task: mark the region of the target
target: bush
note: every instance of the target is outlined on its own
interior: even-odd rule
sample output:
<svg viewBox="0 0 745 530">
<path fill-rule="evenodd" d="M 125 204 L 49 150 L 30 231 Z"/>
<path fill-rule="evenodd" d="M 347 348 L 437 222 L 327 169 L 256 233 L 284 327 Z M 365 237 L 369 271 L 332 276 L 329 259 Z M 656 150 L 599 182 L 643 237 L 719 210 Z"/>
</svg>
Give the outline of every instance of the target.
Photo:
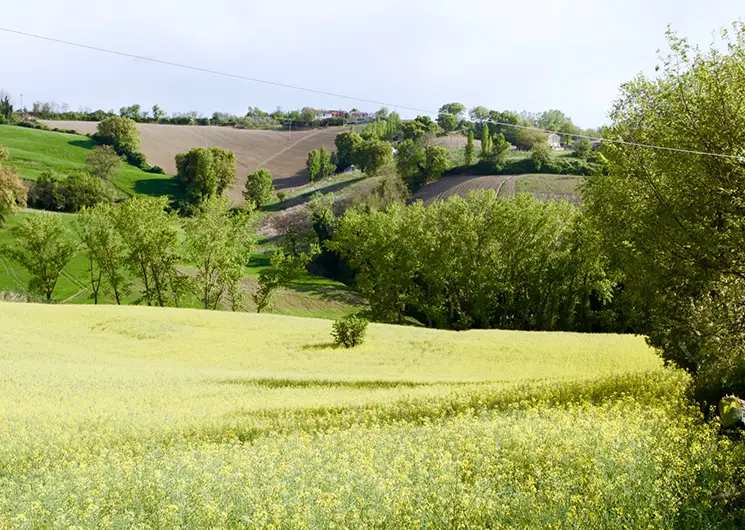
<svg viewBox="0 0 745 530">
<path fill-rule="evenodd" d="M 368 321 L 361 317 L 354 315 L 350 315 L 336 320 L 333 324 L 332 334 L 335 344 L 342 346 L 346 348 L 351 348 L 361 344 L 364 342 Z"/>
<path fill-rule="evenodd" d="M 9 159 L 9 154 L 8 150 L 5 146 L 1 145 L 0 146 L 0 161 L 4 161 Z"/>
<path fill-rule="evenodd" d="M 145 155 L 141 152 L 128 152 L 126 154 L 127 162 L 130 164 L 143 170 L 147 170 L 150 169 L 150 165 L 148 163 Z"/>
<path fill-rule="evenodd" d="M 153 166 L 143 171 L 148 173 L 157 174 L 165 174 L 165 171 L 159 166 Z"/>
</svg>

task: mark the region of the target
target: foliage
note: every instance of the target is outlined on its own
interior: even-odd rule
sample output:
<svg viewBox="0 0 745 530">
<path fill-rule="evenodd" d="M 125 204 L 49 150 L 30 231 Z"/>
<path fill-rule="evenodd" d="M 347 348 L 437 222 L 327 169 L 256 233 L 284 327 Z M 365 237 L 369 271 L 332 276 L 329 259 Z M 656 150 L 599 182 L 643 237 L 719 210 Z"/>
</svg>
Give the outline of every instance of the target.
<svg viewBox="0 0 745 530">
<path fill-rule="evenodd" d="M 185 247 L 184 255 L 188 262 L 196 265 L 196 273 L 189 281 L 193 291 L 203 305 L 204 309 L 217 309 L 219 303 L 225 295 L 229 295 L 234 309 L 241 306 L 241 293 L 240 284 L 244 271 L 256 242 L 255 238 L 249 229 L 247 215 L 240 213 L 232 215 L 228 198 L 213 196 L 204 203 L 195 216 L 184 221 Z"/>
<path fill-rule="evenodd" d="M 284 201 L 285 200 L 287 195 L 286 192 L 282 191 L 278 191 L 276 194 L 276 196 L 280 203 Z"/>
<path fill-rule="evenodd" d="M 116 169 L 121 165 L 121 158 L 112 147 L 108 145 L 95 147 L 86 158 L 86 164 L 90 173 L 99 178 L 105 180 L 110 180 L 114 176 Z"/>
<path fill-rule="evenodd" d="M 373 176 L 383 167 L 392 161 L 392 145 L 386 141 L 370 139 L 362 141 L 356 148 L 352 156 L 352 160 L 355 165 L 368 176 Z"/>
<path fill-rule="evenodd" d="M 572 206 L 563 202 L 541 203 L 525 193 L 512 200 L 499 200 L 491 190 L 487 192 L 474 192 L 466 198 L 455 197 L 424 207 L 420 202 L 408 207 L 366 213 L 348 212 L 338 221 L 333 240 L 325 245 L 338 252 L 357 273 L 355 281 L 360 293 L 368 299 L 375 320 L 399 322 L 411 315 L 430 326 L 459 329 L 480 328 L 567 330 L 615 329 L 616 321 L 610 305 L 613 284 L 605 271 L 606 263 L 595 236 Z"/>
<path fill-rule="evenodd" d="M 530 158 L 536 171 L 541 171 L 549 162 L 551 158 L 551 149 L 546 142 L 536 142 L 530 150 Z"/>
<path fill-rule="evenodd" d="M 353 155 L 363 140 L 361 136 L 353 131 L 348 131 L 337 135 L 335 140 L 337 159 L 339 169 L 345 169 L 353 163 Z"/>
<path fill-rule="evenodd" d="M 0 93 L 0 114 L 4 119 L 5 123 L 12 123 L 13 119 L 13 106 L 10 102 L 10 96 L 6 93 Z"/>
<path fill-rule="evenodd" d="M 535 145 L 540 144 L 547 143 L 547 134 L 539 131 L 528 129 L 521 129 L 518 135 L 517 145 L 525 149 L 532 149 Z"/>
<path fill-rule="evenodd" d="M 85 207 L 91 207 L 101 203 L 109 203 L 113 201 L 112 193 L 108 184 L 104 181 L 85 172 L 77 171 L 65 179 L 50 171 L 44 171 L 31 186 L 28 193 L 28 202 L 31 207 L 47 210 L 75 212 Z"/>
<path fill-rule="evenodd" d="M 493 147 L 493 143 L 488 124 L 484 124 L 482 131 L 481 140 L 481 149 L 479 157 L 482 160 L 488 161 L 492 154 Z"/>
<path fill-rule="evenodd" d="M 149 198 L 134 197 L 118 205 L 115 215 L 115 225 L 126 246 L 126 254 L 125 263 L 130 272 L 143 283 L 142 299 L 149 305 L 167 306 L 171 300 L 177 308 L 184 289 L 184 279 L 176 268 L 178 257 L 178 233 L 174 223 L 173 214 L 166 213 L 168 202 L 167 197 Z"/>
<path fill-rule="evenodd" d="M 11 167 L 0 166 L 0 226 L 5 220 L 6 216 L 13 212 L 17 207 L 26 207 L 28 191 L 19 177 L 16 169 Z"/>
<path fill-rule="evenodd" d="M 6 146 L 0 145 L 0 162 L 9 160 L 9 152 Z"/>
<path fill-rule="evenodd" d="M 474 161 L 474 131 L 469 131 L 467 137 L 467 142 L 465 148 L 465 165 L 468 166 L 472 165 Z"/>
<path fill-rule="evenodd" d="M 320 171 L 320 154 L 318 150 L 314 149 L 309 152 L 306 162 L 306 166 L 308 170 L 309 180 L 311 183 L 314 182 L 318 179 Z"/>
<path fill-rule="evenodd" d="M 288 286 L 305 272 L 305 268 L 312 258 L 317 249 L 314 249 L 308 252 L 292 253 L 288 254 L 279 250 L 275 251 L 270 260 L 270 266 L 261 272 L 259 278 L 259 287 L 256 293 L 252 295 L 253 300 L 256 306 L 257 313 L 260 313 L 269 307 L 272 301 L 272 297 L 277 289 Z"/>
<path fill-rule="evenodd" d="M 116 226 L 116 208 L 108 204 L 99 204 L 92 208 L 83 208 L 78 218 L 82 243 L 88 257 L 91 288 L 94 299 L 94 303 L 98 303 L 101 288 L 112 293 L 117 304 L 121 304 L 123 297 L 129 293 L 131 288 L 131 281 L 124 275 L 125 261 L 127 256 L 124 241 Z"/>
<path fill-rule="evenodd" d="M 31 292 L 45 296 L 46 300 L 50 301 L 62 270 L 72 258 L 77 249 L 77 244 L 72 241 L 60 218 L 53 215 L 34 215 L 26 218 L 11 230 L 14 245 L 4 249 L 5 253 L 27 270 L 30 276 L 28 287 Z"/>
<path fill-rule="evenodd" d="M 243 193 L 244 198 L 249 205 L 254 209 L 260 208 L 271 200 L 274 189 L 271 172 L 264 168 L 260 168 L 253 173 L 248 175 Z"/>
<path fill-rule="evenodd" d="M 187 152 L 176 155 L 177 176 L 185 190 L 185 197 L 190 205 L 197 208 L 212 196 L 219 195 L 235 182 L 236 162 L 234 153 L 217 147 L 209 148 L 194 148 Z"/>
<path fill-rule="evenodd" d="M 489 111 L 486 107 L 478 106 L 470 109 L 469 114 L 471 120 L 478 122 L 486 121 L 489 117 Z"/>
<path fill-rule="evenodd" d="M 324 179 L 328 178 L 332 176 L 336 170 L 336 165 L 332 163 L 331 157 L 331 153 L 324 147 L 326 146 L 321 146 L 319 153 L 319 159 L 320 163 L 319 172 L 319 178 Z"/>
<path fill-rule="evenodd" d="M 700 400 L 714 406 L 724 393 L 744 394 L 745 328 L 741 312 L 745 299 L 745 241 L 740 225 L 745 209 L 745 168 L 740 159 L 699 155 L 618 144 L 604 144 L 603 153 L 609 162 L 607 176 L 598 175 L 589 179 L 584 196 L 589 215 L 602 234 L 606 248 L 623 274 L 624 288 L 639 310 L 641 322 L 650 342 L 666 360 L 696 375 L 695 389 Z M 685 40 L 669 31 L 670 54 L 662 60 L 657 78 L 649 79 L 641 75 L 624 86 L 611 114 L 612 125 L 603 135 L 610 139 L 730 155 L 743 155 L 739 147 L 745 143 L 745 115 L 742 111 L 742 93 L 745 88 L 745 71 L 742 66 L 745 55 L 745 24 L 737 22 L 731 32 L 722 31 L 727 53 L 713 47 L 708 51 L 693 47 Z"/>
<path fill-rule="evenodd" d="M 368 324 L 368 320 L 356 315 L 350 315 L 336 320 L 333 324 L 331 333 L 335 344 L 347 348 L 351 348 L 360 345 L 364 342 Z"/>
<path fill-rule="evenodd" d="M 403 122 L 402 126 L 402 132 L 403 138 L 418 141 L 429 135 L 433 135 L 437 132 L 438 126 L 429 116 L 418 116 L 413 120 Z"/>
<path fill-rule="evenodd" d="M 457 117 L 451 114 L 440 114 L 437 121 L 438 125 L 446 132 L 451 132 L 456 130 L 459 122 Z"/>
<path fill-rule="evenodd" d="M 573 155 L 578 158 L 584 159 L 588 158 L 591 152 L 592 146 L 588 139 L 581 139 L 573 145 Z"/>
<path fill-rule="evenodd" d="M 97 127 L 97 136 L 105 143 L 113 146 L 118 153 L 131 153 L 139 151 L 140 143 L 140 133 L 134 120 L 128 118 L 117 116 L 109 116 L 101 121 Z"/>
</svg>

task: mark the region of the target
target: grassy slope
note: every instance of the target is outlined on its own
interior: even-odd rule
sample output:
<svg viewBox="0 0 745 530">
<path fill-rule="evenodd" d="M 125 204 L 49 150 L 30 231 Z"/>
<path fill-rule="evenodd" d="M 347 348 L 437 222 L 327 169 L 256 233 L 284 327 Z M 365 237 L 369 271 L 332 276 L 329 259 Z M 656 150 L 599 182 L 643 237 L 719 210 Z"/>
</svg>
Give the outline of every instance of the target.
<svg viewBox="0 0 745 530">
<path fill-rule="evenodd" d="M 518 193 L 523 192 L 542 194 L 554 194 L 567 195 L 576 194 L 580 183 L 583 177 L 571 175 L 526 174 L 521 176 L 517 181 L 515 186 Z"/>
<path fill-rule="evenodd" d="M 359 310 L 360 300 L 344 285 L 327 279 L 306 274 L 292 285 L 290 289 L 280 290 L 275 297 L 275 302 L 270 311 L 280 314 L 299 316 L 312 316 L 322 318 L 336 318 Z M 93 303 L 88 286 L 88 260 L 83 251 L 77 253 L 68 266 L 65 267 L 54 292 L 54 300 L 58 302 L 77 303 Z M 26 292 L 29 275 L 19 264 L 0 254 L 0 291 Z M 0 246 L 11 243 L 11 229 L 29 215 L 57 215 L 64 219 L 70 233 L 74 235 L 78 234 L 77 215 L 60 213 L 19 212 L 8 216 L 4 227 L 0 227 Z M 246 269 L 245 287 L 250 293 L 257 288 L 257 282 L 260 271 L 268 265 L 268 256 L 263 254 L 255 254 Z M 138 299 L 141 288 L 140 282 L 135 281 L 131 293 L 124 298 L 124 303 L 131 304 Z M 114 304 L 113 294 L 101 293 L 101 303 Z M 256 308 L 248 295 L 245 301 L 247 311 L 252 311 Z M 199 307 L 196 299 L 187 299 L 183 304 L 188 307 Z"/>
<path fill-rule="evenodd" d="M 30 129 L 14 126 L 0 125 L 0 144 L 8 148 L 11 157 L 6 164 L 17 168 L 23 178 L 35 181 L 42 172 L 50 170 L 63 174 L 80 169 L 84 169 L 86 156 L 97 144 L 92 140 L 85 136 Z M 166 195 L 175 193 L 175 182 L 172 176 L 147 173 L 124 162 L 112 182 L 127 194 L 137 193 L 149 195 Z"/>
<path fill-rule="evenodd" d="M 351 351 L 329 347 L 330 321 L 286 317 L 129 307 L 52 306 L 0 303 L 0 396 L 0 519 L 9 527 L 67 527 L 232 528 L 410 527 L 623 528 L 676 528 L 686 516 L 690 527 L 720 527 L 712 517 L 712 486 L 733 463 L 717 468 L 718 458 L 736 454 L 738 449 L 718 447 L 714 434 L 679 402 L 680 376 L 659 370 L 660 362 L 639 337 L 487 331 L 450 332 L 372 324 L 366 344 Z M 653 370 L 648 376 L 628 375 L 643 370 Z"/>
</svg>

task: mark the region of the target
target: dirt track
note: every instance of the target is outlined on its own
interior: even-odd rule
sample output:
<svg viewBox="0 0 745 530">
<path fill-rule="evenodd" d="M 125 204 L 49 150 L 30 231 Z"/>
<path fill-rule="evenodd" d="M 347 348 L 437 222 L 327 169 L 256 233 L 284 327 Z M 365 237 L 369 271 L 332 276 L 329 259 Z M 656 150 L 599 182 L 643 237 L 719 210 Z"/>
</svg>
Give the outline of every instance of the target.
<svg viewBox="0 0 745 530">
<path fill-rule="evenodd" d="M 338 127 L 295 132 L 234 129 L 230 127 L 162 125 L 156 124 L 137 124 L 141 134 L 141 149 L 151 164 L 161 166 L 168 174 L 176 174 L 174 156 L 193 147 L 216 146 L 235 151 L 237 160 L 237 184 L 229 193 L 236 199 L 240 198 L 246 176 L 260 167 L 265 167 L 271 171 L 275 179 L 275 188 L 279 190 L 294 188 L 307 183 L 306 159 L 309 151 L 324 146 L 331 150 L 335 149 L 334 143 L 335 135 L 347 129 Z M 96 132 L 97 122 L 47 121 L 50 127 L 73 129 L 83 134 Z"/>
</svg>

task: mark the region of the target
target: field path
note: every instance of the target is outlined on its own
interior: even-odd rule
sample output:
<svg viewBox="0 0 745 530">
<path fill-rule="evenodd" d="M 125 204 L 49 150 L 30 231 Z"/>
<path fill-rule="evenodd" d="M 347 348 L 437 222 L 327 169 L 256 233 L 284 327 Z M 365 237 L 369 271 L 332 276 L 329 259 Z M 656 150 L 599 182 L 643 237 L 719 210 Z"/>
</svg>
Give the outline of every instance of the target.
<svg viewBox="0 0 745 530">
<path fill-rule="evenodd" d="M 504 188 L 504 196 L 510 198 L 514 197 L 516 194 L 516 184 L 522 175 L 511 175 L 505 179 L 497 190 L 497 194 L 498 196 L 502 195 L 502 191 Z"/>
</svg>

